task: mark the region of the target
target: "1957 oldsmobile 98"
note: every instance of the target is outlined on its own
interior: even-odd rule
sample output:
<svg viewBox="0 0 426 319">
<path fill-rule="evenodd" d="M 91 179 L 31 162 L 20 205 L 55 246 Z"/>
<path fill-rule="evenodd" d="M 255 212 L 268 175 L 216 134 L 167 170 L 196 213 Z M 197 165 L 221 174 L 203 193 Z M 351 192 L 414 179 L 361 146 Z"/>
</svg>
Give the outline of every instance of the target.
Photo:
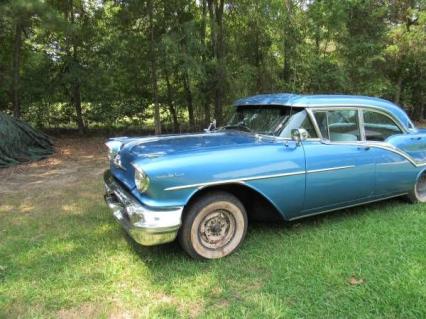
<svg viewBox="0 0 426 319">
<path fill-rule="evenodd" d="M 278 217 L 287 221 L 404 195 L 412 202 L 426 202 L 426 130 L 417 128 L 402 109 L 390 102 L 380 99 L 360 96 L 271 94 L 245 98 L 235 102 L 235 113 L 228 125 L 205 133 L 147 137 L 143 138 L 113 138 L 107 142 L 111 167 L 104 175 L 106 190 L 105 198 L 115 217 L 135 241 L 143 245 L 155 245 L 173 241 L 177 237 L 184 250 L 192 257 L 209 259 L 223 257 L 235 251 L 244 239 L 249 218 L 265 218 Z"/>
</svg>

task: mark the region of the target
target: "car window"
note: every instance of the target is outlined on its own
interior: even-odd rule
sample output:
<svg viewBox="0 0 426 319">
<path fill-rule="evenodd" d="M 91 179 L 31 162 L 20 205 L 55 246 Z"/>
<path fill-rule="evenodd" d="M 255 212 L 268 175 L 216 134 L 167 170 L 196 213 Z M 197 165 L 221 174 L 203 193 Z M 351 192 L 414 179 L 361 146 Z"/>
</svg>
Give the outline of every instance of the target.
<svg viewBox="0 0 426 319">
<path fill-rule="evenodd" d="M 366 140 L 371 141 L 385 141 L 389 137 L 396 134 L 401 134 L 402 132 L 401 130 L 392 119 L 385 115 L 381 113 L 373 111 L 363 111 L 364 121 L 364 125 Z"/>
<path fill-rule="evenodd" d="M 326 139 L 329 139 L 328 127 L 327 112 L 323 111 L 319 111 L 314 113 L 315 117 L 321 133 L 322 137 Z"/>
<path fill-rule="evenodd" d="M 309 134 L 308 138 L 317 138 L 318 136 L 310 118 L 305 110 L 300 110 L 302 111 L 297 111 L 293 113 L 286 123 L 282 123 L 282 131 L 280 137 L 291 138 L 291 131 L 294 129 L 304 128 Z"/>
<path fill-rule="evenodd" d="M 323 138 L 338 142 L 347 141 L 360 141 L 361 137 L 357 110 L 331 110 L 329 111 L 320 111 L 314 113 Z"/>
</svg>

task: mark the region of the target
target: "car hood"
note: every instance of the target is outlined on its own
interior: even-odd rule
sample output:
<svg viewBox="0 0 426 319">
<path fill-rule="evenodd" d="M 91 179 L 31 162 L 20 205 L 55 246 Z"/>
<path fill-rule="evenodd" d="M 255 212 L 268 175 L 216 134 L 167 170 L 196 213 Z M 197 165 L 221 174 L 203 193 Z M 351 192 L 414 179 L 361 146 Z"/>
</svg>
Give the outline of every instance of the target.
<svg viewBox="0 0 426 319">
<path fill-rule="evenodd" d="M 121 140 L 124 144 L 120 153 L 130 153 L 134 159 L 147 158 L 153 159 L 169 155 L 174 155 L 188 153 L 208 151 L 219 148 L 222 149 L 244 146 L 251 144 L 262 143 L 261 139 L 252 134 L 231 130 L 223 131 L 210 133 L 188 134 L 175 135 L 157 136 L 141 138 L 134 138 Z"/>
<path fill-rule="evenodd" d="M 234 130 L 225 130 L 211 133 L 189 134 L 158 136 L 139 138 L 113 138 L 123 143 L 119 152 L 120 158 L 120 167 L 114 164 L 111 165 L 111 169 L 114 176 L 121 180 L 128 188 L 134 189 L 134 165 L 142 166 L 145 171 L 153 177 L 165 167 L 176 164 L 169 163 L 169 160 L 185 157 L 187 164 L 191 165 L 187 158 L 189 156 L 197 157 L 197 155 L 201 156 L 206 153 L 228 152 L 237 149 L 250 148 L 254 146 L 259 146 L 267 144 L 277 143 L 277 139 L 270 137 L 260 137 L 253 134 Z M 235 157 L 240 152 L 233 153 Z M 235 160 L 233 157 L 228 160 Z M 158 170 L 156 173 L 152 170 Z"/>
</svg>

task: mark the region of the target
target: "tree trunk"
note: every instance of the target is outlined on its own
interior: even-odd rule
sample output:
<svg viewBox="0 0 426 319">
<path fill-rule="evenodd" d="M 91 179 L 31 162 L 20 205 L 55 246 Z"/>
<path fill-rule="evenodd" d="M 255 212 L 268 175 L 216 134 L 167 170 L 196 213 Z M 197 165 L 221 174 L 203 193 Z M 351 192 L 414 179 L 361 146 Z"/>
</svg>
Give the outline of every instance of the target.
<svg viewBox="0 0 426 319">
<path fill-rule="evenodd" d="M 72 104 L 73 104 L 76 111 L 76 117 L 78 129 L 80 135 L 83 135 L 85 131 L 85 126 L 82 114 L 81 97 L 81 88 L 79 75 L 74 81 L 72 85 L 72 90 L 71 94 Z M 78 47 L 74 43 L 73 48 L 73 58 L 75 65 L 79 65 L 78 54 Z"/>
<path fill-rule="evenodd" d="M 293 43 L 291 43 L 290 39 L 292 31 L 291 21 L 292 9 L 292 0 L 285 0 L 285 7 L 286 13 L 284 21 L 284 30 L 283 53 L 284 57 L 283 74 L 283 80 L 288 83 L 291 78 L 291 70 L 290 68 L 292 47 Z"/>
<path fill-rule="evenodd" d="M 262 67 L 263 60 L 262 62 L 262 54 L 260 46 L 260 42 L 258 29 L 256 25 L 253 25 L 255 36 L 255 46 L 254 51 L 255 49 L 255 59 L 254 63 L 256 68 L 256 91 L 259 95 L 263 90 Z"/>
<path fill-rule="evenodd" d="M 178 121 L 177 114 L 173 101 L 173 98 L 172 89 L 167 68 L 164 68 L 164 73 L 166 82 L 167 94 L 168 105 L 171 116 L 172 117 L 173 125 L 174 132 L 177 133 L 179 132 L 179 125 Z"/>
<path fill-rule="evenodd" d="M 218 26 L 217 42 L 217 51 L 218 73 L 218 86 L 216 91 L 215 108 L 216 117 L 218 125 L 221 125 L 223 121 L 223 101 L 225 78 L 224 61 L 224 54 L 223 31 L 223 18 L 224 0 L 219 0 L 219 4 L 216 8 L 216 22 Z"/>
<path fill-rule="evenodd" d="M 399 104 L 400 102 L 401 93 L 402 89 L 402 82 L 403 78 L 402 76 L 402 72 L 399 72 L 398 78 L 397 81 L 395 94 L 394 98 L 394 102 L 395 104 Z"/>
<path fill-rule="evenodd" d="M 85 133 L 85 126 L 82 114 L 81 95 L 81 89 L 80 74 L 78 69 L 76 73 L 74 69 L 75 74 L 72 77 L 71 83 L 70 94 L 71 103 L 74 107 L 76 112 L 76 120 L 79 134 L 82 135 Z M 79 68 L 80 66 L 79 61 L 78 46 L 74 37 L 70 37 L 71 45 L 67 45 L 67 54 L 72 58 L 74 67 L 76 66 Z M 72 0 L 69 2 L 69 6 L 65 12 L 64 12 L 67 19 L 69 14 L 69 20 L 72 26 L 75 24 L 74 15 L 74 5 Z M 71 53 L 69 48 L 73 48 Z"/>
<path fill-rule="evenodd" d="M 207 5 L 206 0 L 202 0 L 202 12 L 201 29 L 201 33 L 200 37 L 201 41 L 201 47 L 203 48 L 203 52 L 201 57 L 202 65 L 205 66 L 207 65 L 206 49 L 206 27 L 207 9 Z M 202 99 L 204 115 L 204 127 L 208 127 L 210 123 L 210 106 L 208 92 L 208 86 L 205 78 L 202 83 L 203 91 L 203 97 Z"/>
<path fill-rule="evenodd" d="M 21 22 L 18 20 L 15 27 L 15 33 L 13 47 L 12 71 L 13 75 L 11 85 L 13 110 L 15 118 L 21 118 L 21 108 L 19 91 L 20 83 L 20 65 L 22 42 L 22 34 L 23 30 Z"/>
<path fill-rule="evenodd" d="M 149 15 L 150 33 L 150 48 L 151 70 L 152 92 L 153 96 L 154 108 L 154 112 L 155 134 L 157 135 L 161 134 L 160 110 L 159 107 L 158 100 L 157 77 L 157 73 L 156 58 L 154 50 L 155 42 L 154 28 L 153 15 L 153 5 L 152 0 L 148 2 Z"/>
<path fill-rule="evenodd" d="M 193 107 L 193 102 L 192 93 L 189 80 L 189 76 L 187 70 L 185 70 L 183 76 L 183 82 L 188 111 L 189 119 L 190 130 L 193 131 L 195 130 L 195 123 Z"/>
<path fill-rule="evenodd" d="M 213 53 L 215 60 L 215 70 L 216 68 L 214 83 L 215 83 L 214 98 L 215 98 L 214 109 L 215 117 L 218 125 L 221 125 L 223 121 L 223 98 L 225 81 L 224 58 L 223 28 L 223 20 L 224 0 L 208 0 L 208 5 L 211 23 L 211 35 L 213 47 Z"/>
<path fill-rule="evenodd" d="M 73 104 L 76 111 L 76 117 L 79 135 L 83 135 L 85 131 L 85 126 L 82 115 L 81 98 L 80 84 L 77 82 L 75 83 L 74 83 L 72 88 L 71 97 L 72 104 Z"/>
</svg>

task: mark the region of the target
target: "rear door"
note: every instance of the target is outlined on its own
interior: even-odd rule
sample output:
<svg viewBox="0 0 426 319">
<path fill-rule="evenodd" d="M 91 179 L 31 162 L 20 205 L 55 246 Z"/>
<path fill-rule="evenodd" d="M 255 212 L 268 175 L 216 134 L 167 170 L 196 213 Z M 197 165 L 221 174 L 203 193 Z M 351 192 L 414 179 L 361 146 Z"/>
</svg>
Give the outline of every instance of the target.
<svg viewBox="0 0 426 319">
<path fill-rule="evenodd" d="M 402 194 L 408 192 L 413 186 L 415 182 L 418 170 L 408 159 L 393 149 L 390 145 L 398 146 L 398 141 L 403 140 L 412 142 L 411 139 L 401 126 L 396 123 L 390 116 L 378 111 L 367 109 L 362 109 L 365 134 L 365 138 L 368 143 L 376 146 L 372 148 L 376 164 L 375 196 L 379 198 Z M 418 147 L 422 141 L 417 141 L 412 144 Z M 388 142 L 391 141 L 391 145 Z"/>
</svg>

